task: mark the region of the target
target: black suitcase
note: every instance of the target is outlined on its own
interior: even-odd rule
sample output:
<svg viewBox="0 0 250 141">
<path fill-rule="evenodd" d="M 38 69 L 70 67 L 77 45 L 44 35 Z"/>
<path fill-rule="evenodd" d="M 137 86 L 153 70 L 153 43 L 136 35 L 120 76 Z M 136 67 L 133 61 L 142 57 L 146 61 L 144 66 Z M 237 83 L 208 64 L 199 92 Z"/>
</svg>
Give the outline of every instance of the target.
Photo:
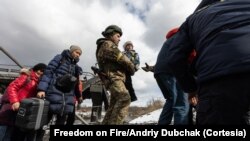
<svg viewBox="0 0 250 141">
<path fill-rule="evenodd" d="M 20 128 L 30 130 L 36 130 L 41 128 L 42 126 L 47 124 L 48 122 L 48 121 L 49 101 L 37 98 L 28 98 L 22 100 L 16 118 L 15 125 Z"/>
</svg>

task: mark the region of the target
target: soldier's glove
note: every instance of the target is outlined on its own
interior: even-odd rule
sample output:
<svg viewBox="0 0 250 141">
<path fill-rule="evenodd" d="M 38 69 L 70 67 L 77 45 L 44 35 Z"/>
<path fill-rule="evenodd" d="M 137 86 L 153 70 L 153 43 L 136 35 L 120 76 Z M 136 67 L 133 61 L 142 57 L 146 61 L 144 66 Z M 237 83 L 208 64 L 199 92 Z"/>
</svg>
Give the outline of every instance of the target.
<svg viewBox="0 0 250 141">
<path fill-rule="evenodd" d="M 154 72 L 154 66 L 149 66 L 146 62 L 145 64 L 146 66 L 145 67 L 141 67 L 144 71 L 148 72 L 149 71 Z"/>
</svg>

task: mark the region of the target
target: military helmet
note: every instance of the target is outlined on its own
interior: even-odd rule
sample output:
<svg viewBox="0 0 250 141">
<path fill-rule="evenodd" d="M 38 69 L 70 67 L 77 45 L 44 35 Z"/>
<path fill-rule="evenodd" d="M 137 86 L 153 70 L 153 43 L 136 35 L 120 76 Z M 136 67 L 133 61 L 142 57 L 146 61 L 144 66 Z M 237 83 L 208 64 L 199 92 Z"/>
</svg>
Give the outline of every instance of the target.
<svg viewBox="0 0 250 141">
<path fill-rule="evenodd" d="M 114 34 L 112 33 L 116 32 L 120 34 L 120 36 L 122 36 L 122 32 L 121 28 L 116 25 L 111 25 L 109 26 L 105 29 L 106 30 L 102 32 L 102 34 L 105 38 L 106 37 L 109 35 Z"/>
</svg>

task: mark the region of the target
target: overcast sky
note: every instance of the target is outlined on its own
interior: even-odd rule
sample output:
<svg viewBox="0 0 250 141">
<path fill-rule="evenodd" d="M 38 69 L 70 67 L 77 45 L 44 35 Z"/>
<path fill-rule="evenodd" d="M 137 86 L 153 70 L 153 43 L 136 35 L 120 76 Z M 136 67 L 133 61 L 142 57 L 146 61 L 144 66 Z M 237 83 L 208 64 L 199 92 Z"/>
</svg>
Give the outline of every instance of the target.
<svg viewBox="0 0 250 141">
<path fill-rule="evenodd" d="M 22 64 L 30 66 L 40 62 L 48 63 L 55 55 L 61 53 L 63 49 L 68 49 L 71 44 L 79 45 L 84 50 L 79 63 L 85 72 L 91 72 L 90 67 L 96 63 L 95 53 L 96 49 L 96 40 L 102 36 L 101 33 L 108 25 L 115 24 L 121 27 L 123 31 L 123 35 L 119 47 L 123 51 L 122 45 L 128 40 L 132 40 L 134 48 L 140 55 L 141 67 L 146 62 L 154 66 L 159 51 L 165 39 L 165 35 L 171 28 L 178 27 L 185 19 L 189 15 L 193 12 L 195 8 L 201 0 L 0 0 L 0 45 L 18 60 Z M 135 90 L 139 100 L 133 103 L 133 105 L 145 105 L 154 98 L 163 98 L 152 73 L 140 70 L 132 77 Z M 0 64 L 15 64 L 2 53 L 0 53 Z"/>
</svg>

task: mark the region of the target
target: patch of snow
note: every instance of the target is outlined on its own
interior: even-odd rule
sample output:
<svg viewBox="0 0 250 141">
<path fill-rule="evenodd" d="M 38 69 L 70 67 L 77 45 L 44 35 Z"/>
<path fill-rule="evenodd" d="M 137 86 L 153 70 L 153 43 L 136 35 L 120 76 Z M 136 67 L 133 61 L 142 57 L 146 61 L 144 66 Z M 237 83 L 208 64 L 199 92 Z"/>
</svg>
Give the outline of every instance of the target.
<svg viewBox="0 0 250 141">
<path fill-rule="evenodd" d="M 141 116 L 137 118 L 130 121 L 129 124 L 157 124 L 158 122 L 159 117 L 162 110 L 163 109 L 160 109 L 156 110 L 147 114 Z"/>
</svg>

